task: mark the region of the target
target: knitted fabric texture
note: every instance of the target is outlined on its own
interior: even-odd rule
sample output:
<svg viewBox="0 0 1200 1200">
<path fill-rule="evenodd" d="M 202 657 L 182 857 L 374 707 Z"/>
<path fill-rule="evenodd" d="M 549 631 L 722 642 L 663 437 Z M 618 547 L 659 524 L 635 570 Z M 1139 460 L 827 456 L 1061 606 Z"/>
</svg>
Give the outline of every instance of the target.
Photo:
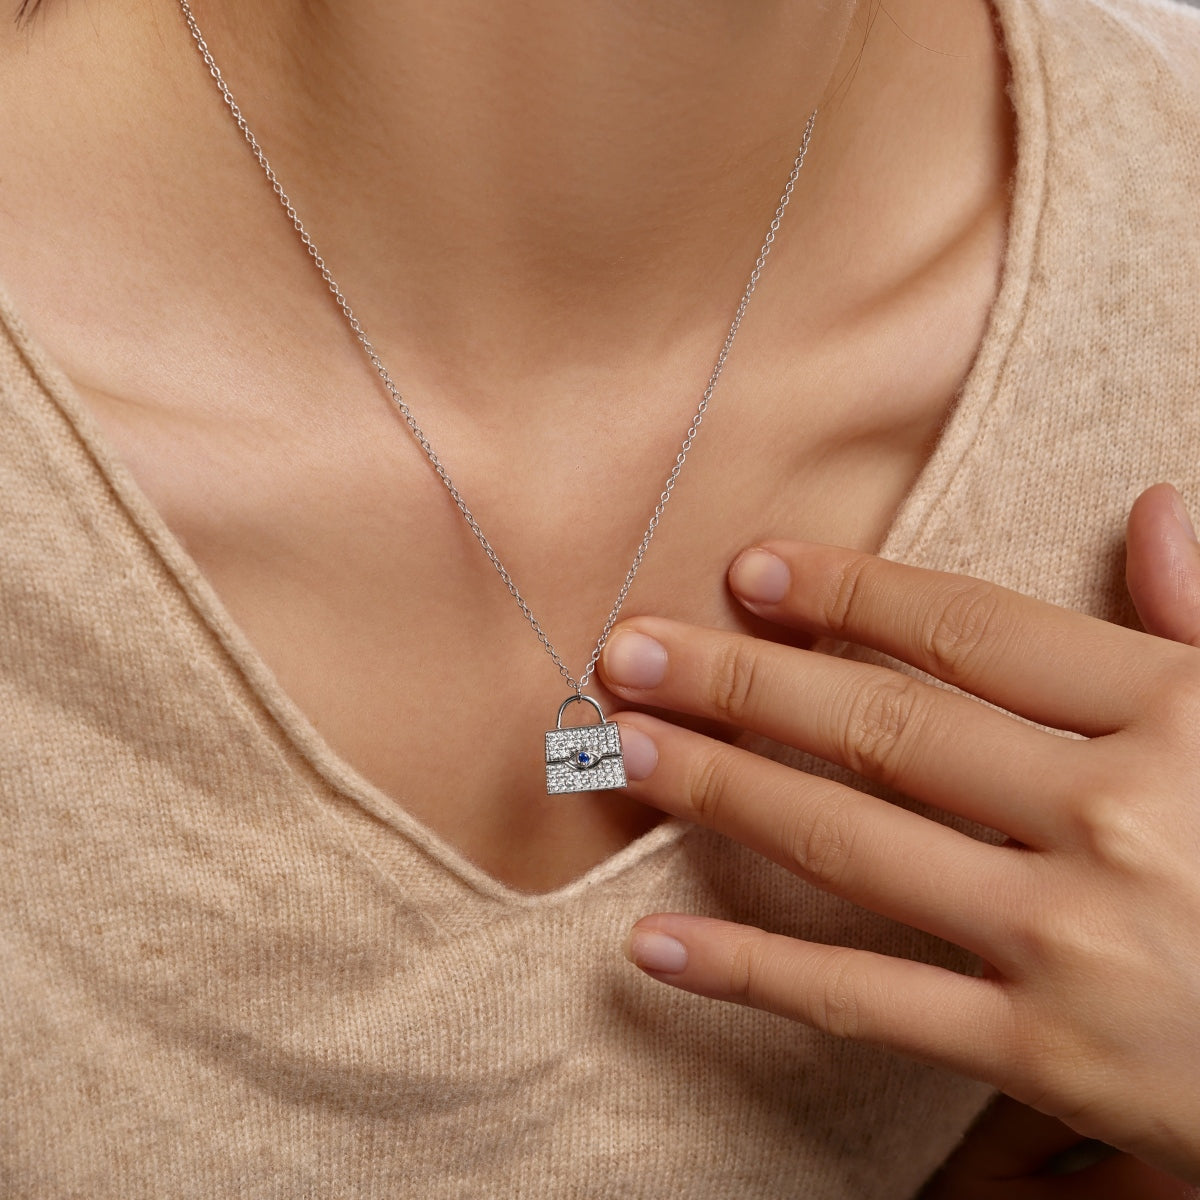
<svg viewBox="0 0 1200 1200">
<path fill-rule="evenodd" d="M 971 968 L 963 953 L 828 897 L 722 839 L 669 822 L 570 886 L 545 897 L 516 894 L 461 860 L 336 758 L 300 718 L 200 573 L 101 438 L 97 424 L 5 306 L 0 340 L 0 1193 L 14 1197 L 469 1197 L 901 1200 L 916 1193 L 988 1099 L 986 1087 L 754 1012 L 708 1002 L 647 980 L 621 959 L 619 942 L 632 920 L 649 910 L 704 912 L 810 938 Z M 897 516 L 883 552 L 915 564 L 973 574 L 1110 620 L 1132 619 L 1122 584 L 1123 519 L 1144 486 L 1169 478 L 1200 506 L 1200 13 L 1143 0 L 1001 0 L 1020 144 L 1004 279 L 979 356 L 930 460 Z"/>
</svg>

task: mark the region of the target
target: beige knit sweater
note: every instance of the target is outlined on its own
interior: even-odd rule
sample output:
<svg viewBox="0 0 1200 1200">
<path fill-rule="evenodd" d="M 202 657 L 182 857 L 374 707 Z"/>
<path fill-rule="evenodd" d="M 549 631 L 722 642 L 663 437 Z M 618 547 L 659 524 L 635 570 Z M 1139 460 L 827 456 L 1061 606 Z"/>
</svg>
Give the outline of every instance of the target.
<svg viewBox="0 0 1200 1200">
<path fill-rule="evenodd" d="M 94 421 L 6 308 L 0 314 L 0 1193 L 7 1197 L 328 1196 L 905 1200 L 944 1157 L 988 1096 L 983 1087 L 757 1013 L 706 1002 L 651 982 L 622 961 L 619 940 L 637 915 L 667 909 L 715 914 L 813 938 L 962 963 L 959 953 L 817 893 L 738 847 L 673 823 L 663 826 L 569 887 L 548 896 L 525 897 L 491 881 L 421 828 L 331 752 L 289 702 L 185 552 L 105 445 Z M 989 578 L 1057 602 L 1123 621 L 1122 520 L 1135 493 L 1155 480 L 1172 479 L 1200 506 L 1200 13 L 1140 0 L 1001 0 L 1020 133 L 1015 205 L 1003 287 L 979 358 L 939 445 L 886 540 L 889 556 Z"/>
</svg>

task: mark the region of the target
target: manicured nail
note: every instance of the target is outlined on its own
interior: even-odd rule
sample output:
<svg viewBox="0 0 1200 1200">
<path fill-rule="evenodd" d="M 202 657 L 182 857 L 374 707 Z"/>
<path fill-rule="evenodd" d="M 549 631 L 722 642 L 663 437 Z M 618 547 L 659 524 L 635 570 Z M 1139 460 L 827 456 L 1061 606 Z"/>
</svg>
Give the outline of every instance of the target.
<svg viewBox="0 0 1200 1200">
<path fill-rule="evenodd" d="M 647 635 L 631 630 L 625 630 L 618 633 L 605 647 L 603 653 L 603 670 L 608 681 L 625 687 L 638 689 L 655 687 L 664 680 L 667 667 L 667 652 L 661 644 Z"/>
<path fill-rule="evenodd" d="M 635 781 L 643 780 L 652 774 L 658 763 L 658 753 L 655 741 L 641 730 L 628 725 L 619 725 L 623 763 L 628 779 Z"/>
<path fill-rule="evenodd" d="M 1171 503 L 1174 514 L 1180 526 L 1190 540 L 1196 541 L 1196 534 L 1188 512 L 1180 494 L 1173 489 Z"/>
<path fill-rule="evenodd" d="M 624 946 L 626 956 L 631 962 L 643 970 L 664 974 L 678 974 L 686 968 L 688 960 L 687 948 L 676 939 L 660 932 L 635 928 L 629 935 Z"/>
<path fill-rule="evenodd" d="M 756 548 L 745 551 L 736 559 L 730 571 L 730 584 L 734 591 L 744 600 L 752 604 L 776 604 L 784 598 L 790 585 L 790 573 L 786 563 L 781 559 L 768 551 Z"/>
</svg>

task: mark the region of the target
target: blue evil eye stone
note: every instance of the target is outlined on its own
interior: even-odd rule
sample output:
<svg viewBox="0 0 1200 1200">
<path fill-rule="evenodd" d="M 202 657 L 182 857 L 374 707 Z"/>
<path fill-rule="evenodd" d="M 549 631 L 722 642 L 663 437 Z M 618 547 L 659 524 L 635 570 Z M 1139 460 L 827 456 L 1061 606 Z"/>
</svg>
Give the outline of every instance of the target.
<svg viewBox="0 0 1200 1200">
<path fill-rule="evenodd" d="M 585 769 L 594 766 L 599 760 L 599 756 L 589 750 L 580 749 L 575 752 L 572 760 L 574 765 L 578 768 Z"/>
</svg>

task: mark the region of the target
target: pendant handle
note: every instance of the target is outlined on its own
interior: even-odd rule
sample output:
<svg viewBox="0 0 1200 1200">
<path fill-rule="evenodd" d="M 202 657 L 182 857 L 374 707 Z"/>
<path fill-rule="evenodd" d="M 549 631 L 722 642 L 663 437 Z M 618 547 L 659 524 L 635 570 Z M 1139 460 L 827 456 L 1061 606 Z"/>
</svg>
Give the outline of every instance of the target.
<svg viewBox="0 0 1200 1200">
<path fill-rule="evenodd" d="M 599 702 L 589 695 L 580 693 L 570 696 L 562 702 L 558 710 L 556 722 L 556 729 L 562 730 L 562 721 L 563 715 L 568 706 L 577 702 L 584 702 L 592 705 L 598 716 L 601 724 L 606 724 L 606 718 Z"/>
</svg>

